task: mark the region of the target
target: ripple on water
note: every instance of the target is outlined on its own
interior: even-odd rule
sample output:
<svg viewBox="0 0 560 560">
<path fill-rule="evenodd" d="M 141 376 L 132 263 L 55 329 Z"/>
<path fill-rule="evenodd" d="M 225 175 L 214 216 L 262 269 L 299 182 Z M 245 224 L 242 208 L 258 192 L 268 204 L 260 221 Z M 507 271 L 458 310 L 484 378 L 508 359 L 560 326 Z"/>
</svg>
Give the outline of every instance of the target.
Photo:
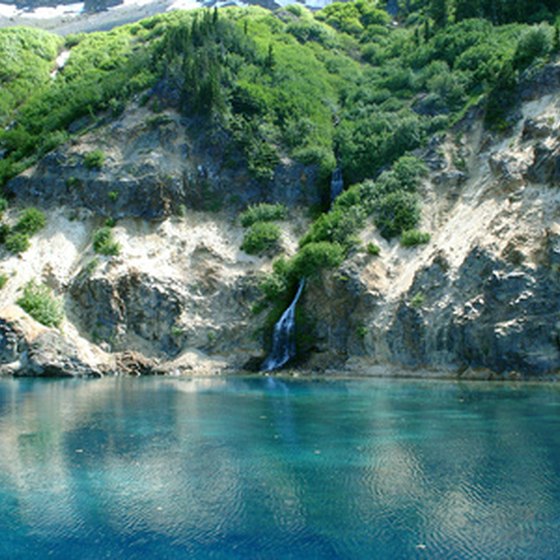
<svg viewBox="0 0 560 560">
<path fill-rule="evenodd" d="M 350 382 L 317 383 L 281 381 L 283 385 L 221 379 L 219 383 L 170 383 L 160 380 L 123 383 L 23 384 L 24 392 L 0 385 L 0 558 L 78 558 L 194 558 L 370 558 L 551 559 L 560 557 L 560 419 L 550 412 L 560 401 L 559 393 L 530 390 L 460 388 L 453 384 Z"/>
</svg>

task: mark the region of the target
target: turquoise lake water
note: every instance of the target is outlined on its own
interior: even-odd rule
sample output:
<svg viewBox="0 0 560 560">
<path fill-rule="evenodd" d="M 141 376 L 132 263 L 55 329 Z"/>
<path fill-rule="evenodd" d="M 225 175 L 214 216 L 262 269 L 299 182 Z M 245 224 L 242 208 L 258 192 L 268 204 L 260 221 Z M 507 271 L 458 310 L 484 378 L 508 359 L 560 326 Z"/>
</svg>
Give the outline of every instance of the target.
<svg viewBox="0 0 560 560">
<path fill-rule="evenodd" d="M 143 379 L 61 380 L 0 380 L 0 559 L 9 559 L 319 559 L 560 559 L 560 389 L 553 386 L 373 380 L 287 381 L 269 378 L 187 379 L 151 378 Z"/>
</svg>

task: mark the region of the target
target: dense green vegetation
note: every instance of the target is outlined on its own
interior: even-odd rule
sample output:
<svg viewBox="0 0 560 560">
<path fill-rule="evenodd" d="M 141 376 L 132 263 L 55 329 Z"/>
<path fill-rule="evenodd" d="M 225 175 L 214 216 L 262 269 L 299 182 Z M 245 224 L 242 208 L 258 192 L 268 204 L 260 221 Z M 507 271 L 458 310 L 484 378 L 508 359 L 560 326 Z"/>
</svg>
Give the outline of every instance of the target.
<svg viewBox="0 0 560 560">
<path fill-rule="evenodd" d="M 250 226 L 245 235 L 241 248 L 245 252 L 252 255 L 272 254 L 278 251 L 281 234 L 279 227 L 275 224 L 264 222 L 256 222 Z"/>
<path fill-rule="evenodd" d="M 452 21 L 460 21 L 470 18 L 485 18 L 496 24 L 504 24 L 514 22 L 520 22 L 537 23 L 545 20 L 552 21 L 560 8 L 560 0 L 458 0 L 399 0 L 399 6 L 402 16 L 406 17 L 421 12 L 428 14 L 436 26 L 443 26 Z"/>
<path fill-rule="evenodd" d="M 281 204 L 260 203 L 249 207 L 240 215 L 240 222 L 243 227 L 247 227 L 251 226 L 257 222 L 264 222 L 281 220 L 285 220 L 287 217 L 287 208 Z"/>
<path fill-rule="evenodd" d="M 406 153 L 422 145 L 426 138 L 459 119 L 467 107 L 488 95 L 489 125 L 504 125 L 504 92 L 513 92 L 520 71 L 540 60 L 545 60 L 558 45 L 551 22 L 558 7 L 555 0 L 543 0 L 529 10 L 527 2 L 443 0 L 400 1 L 399 26 L 392 25 L 381 0 L 360 0 L 348 3 L 333 3 L 315 14 L 296 4 L 272 13 L 260 8 L 173 12 L 107 32 L 67 36 L 65 46 L 70 49 L 70 59 L 54 79 L 50 76 L 57 53 L 64 47 L 62 38 L 42 31 L 18 28 L 0 30 L 1 87 L 0 106 L 0 148 L 5 155 L 0 161 L 0 183 L 27 167 L 38 157 L 100 119 L 113 118 L 136 93 L 156 110 L 172 104 L 188 115 L 202 119 L 210 129 L 227 133 L 233 140 L 232 149 L 242 151 L 251 174 L 262 181 L 270 180 L 281 157 L 288 155 L 305 163 L 317 163 L 325 180 L 334 167 L 336 153 L 348 185 L 372 178 Z M 89 153 L 86 163 L 94 168 L 103 165 L 102 152 Z M 526 26 L 525 21 L 541 23 L 533 27 Z"/>
<path fill-rule="evenodd" d="M 62 321 L 64 315 L 61 302 L 54 297 L 50 289 L 46 286 L 32 282 L 26 284 L 22 295 L 17 301 L 19 306 L 36 320 L 44 325 L 58 327 Z"/>
<path fill-rule="evenodd" d="M 0 103 L 0 126 L 4 127 L 9 124 L 14 110 L 29 98 L 30 92 L 45 88 L 49 83 L 54 60 L 63 43 L 62 38 L 44 31 L 16 27 L 2 30 L 0 34 L 0 58 L 3 62 L 0 66 L 0 84 L 1 88 Z"/>
</svg>

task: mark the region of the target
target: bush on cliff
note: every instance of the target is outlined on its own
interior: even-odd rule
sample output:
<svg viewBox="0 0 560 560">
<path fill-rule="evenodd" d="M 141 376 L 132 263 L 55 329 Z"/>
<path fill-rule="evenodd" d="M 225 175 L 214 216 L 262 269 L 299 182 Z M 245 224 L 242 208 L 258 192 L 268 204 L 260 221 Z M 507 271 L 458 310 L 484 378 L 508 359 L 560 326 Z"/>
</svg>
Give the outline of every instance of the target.
<svg viewBox="0 0 560 560">
<path fill-rule="evenodd" d="M 101 169 L 105 161 L 105 155 L 103 151 L 99 149 L 97 149 L 87 153 L 84 157 L 84 164 L 86 168 L 91 169 Z"/>
<path fill-rule="evenodd" d="M 14 231 L 29 236 L 33 235 L 42 229 L 46 224 L 46 216 L 41 210 L 32 207 L 23 211 L 18 221 L 14 227 Z"/>
<path fill-rule="evenodd" d="M 54 296 L 49 288 L 41 284 L 31 281 L 25 285 L 23 294 L 17 301 L 18 305 L 32 317 L 36 320 L 44 325 L 58 327 L 62 321 L 64 316 L 61 302 Z"/>
<path fill-rule="evenodd" d="M 257 255 L 270 254 L 276 252 L 279 248 L 279 243 L 281 235 L 279 227 L 274 224 L 266 222 L 257 222 L 250 226 L 245 235 L 241 248 L 245 252 L 252 255 Z"/>
<path fill-rule="evenodd" d="M 13 232 L 8 233 L 5 240 L 5 246 L 8 251 L 15 254 L 19 254 L 23 253 L 28 250 L 30 246 L 30 242 L 29 237 L 27 234 L 15 232 L 11 231 Z"/>
<path fill-rule="evenodd" d="M 282 204 L 259 203 L 259 204 L 252 205 L 240 214 L 240 222 L 243 227 L 249 227 L 258 222 L 264 222 L 284 220 L 287 218 L 287 208 Z"/>
<path fill-rule="evenodd" d="M 121 247 L 119 243 L 114 240 L 111 227 L 105 226 L 96 231 L 93 236 L 93 248 L 96 253 L 107 256 L 115 256 L 119 254 Z"/>
<path fill-rule="evenodd" d="M 415 229 L 411 229 L 403 232 L 400 239 L 401 245 L 408 248 L 423 244 L 429 243 L 431 237 L 429 233 L 420 231 Z"/>
</svg>

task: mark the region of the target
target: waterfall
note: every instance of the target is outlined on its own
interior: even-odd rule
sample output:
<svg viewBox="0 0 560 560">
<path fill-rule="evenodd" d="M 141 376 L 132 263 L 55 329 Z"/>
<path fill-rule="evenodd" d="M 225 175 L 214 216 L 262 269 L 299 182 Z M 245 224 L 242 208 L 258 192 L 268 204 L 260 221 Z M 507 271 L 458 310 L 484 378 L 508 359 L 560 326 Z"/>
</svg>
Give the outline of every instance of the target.
<svg viewBox="0 0 560 560">
<path fill-rule="evenodd" d="M 264 362 L 261 369 L 264 371 L 271 371 L 281 367 L 294 357 L 296 352 L 295 329 L 295 309 L 304 287 L 304 280 L 302 279 L 299 284 L 297 292 L 293 300 L 288 308 L 284 312 L 274 327 L 272 346 L 272 350 Z"/>
<path fill-rule="evenodd" d="M 338 166 L 334 171 L 332 175 L 331 181 L 330 200 L 332 204 L 337 197 L 342 193 L 343 189 L 343 180 L 342 171 Z"/>
</svg>

